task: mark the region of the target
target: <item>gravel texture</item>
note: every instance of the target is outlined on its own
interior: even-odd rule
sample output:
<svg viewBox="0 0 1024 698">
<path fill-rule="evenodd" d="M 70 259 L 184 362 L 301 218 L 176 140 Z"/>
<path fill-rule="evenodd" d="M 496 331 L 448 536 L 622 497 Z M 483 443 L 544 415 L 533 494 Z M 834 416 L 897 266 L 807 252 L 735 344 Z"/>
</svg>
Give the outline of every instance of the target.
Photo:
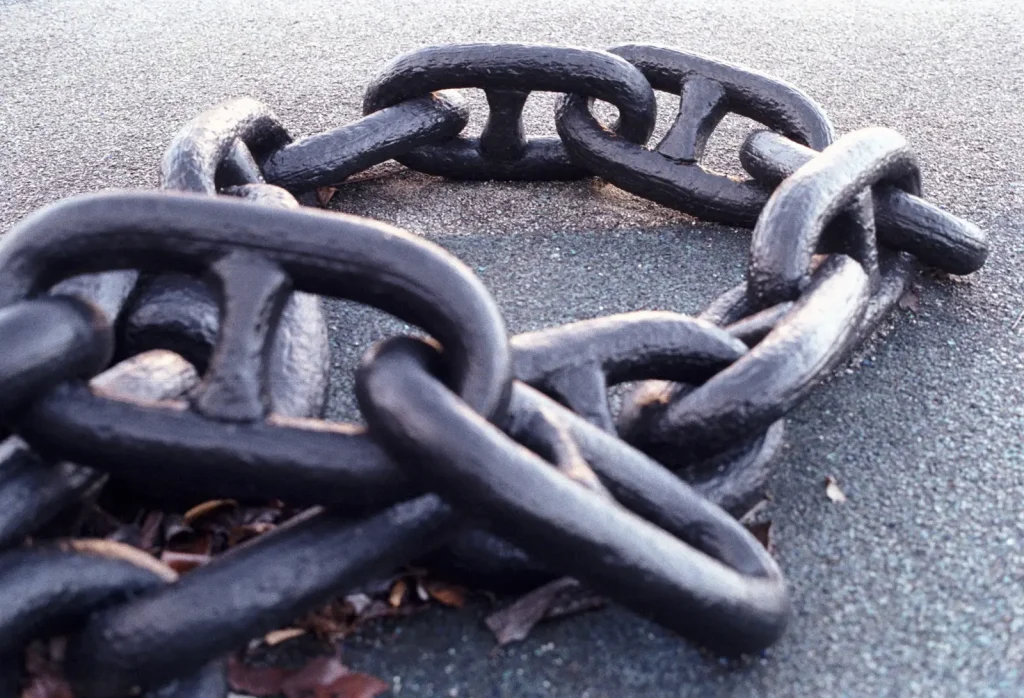
<svg viewBox="0 0 1024 698">
<path fill-rule="evenodd" d="M 393 681 L 394 695 L 409 696 L 1011 696 L 1024 694 L 1024 374 L 1024 52 L 1024 3 L 1013 1 L 864 2 L 717 0 L 459 2 L 285 0 L 201 2 L 194 0 L 0 0 L 0 230 L 39 206 L 69 195 L 111 187 L 153 187 L 160 154 L 180 124 L 221 99 L 248 94 L 273 106 L 297 136 L 314 133 L 358 117 L 363 87 L 388 58 L 423 45 L 484 40 L 544 42 L 599 47 L 642 40 L 692 50 L 763 70 L 797 84 L 825 107 L 840 132 L 875 124 L 902 131 L 920 156 L 928 198 L 988 229 L 993 252 L 985 269 L 964 279 L 922 279 L 918 314 L 902 309 L 875 340 L 792 415 L 769 511 L 780 561 L 792 585 L 795 612 L 788 635 L 762 656 L 731 664 L 709 657 L 655 626 L 617 608 L 543 626 L 525 643 L 495 652 L 478 606 L 466 612 L 438 611 L 379 628 L 346 647 L 349 663 Z M 381 177 L 346 185 L 333 202 L 341 210 L 375 216 L 431 238 L 466 259 L 493 291 L 513 332 L 639 307 L 695 312 L 742 277 L 749 233 L 703 224 L 595 181 L 532 185 L 446 182 L 384 166 Z M 337 303 L 333 308 L 334 416 L 352 415 L 350 371 L 368 344 L 396 328 L 386 317 Z M 749 124 L 732 118 L 712 145 L 711 160 L 723 170 L 738 168 L 732 150 Z M 553 133 L 549 99 L 542 95 L 527 105 L 531 133 Z M 825 476 L 835 476 L 850 501 L 835 505 L 824 494 Z M 660 128 L 673 111 L 665 99 Z"/>
</svg>

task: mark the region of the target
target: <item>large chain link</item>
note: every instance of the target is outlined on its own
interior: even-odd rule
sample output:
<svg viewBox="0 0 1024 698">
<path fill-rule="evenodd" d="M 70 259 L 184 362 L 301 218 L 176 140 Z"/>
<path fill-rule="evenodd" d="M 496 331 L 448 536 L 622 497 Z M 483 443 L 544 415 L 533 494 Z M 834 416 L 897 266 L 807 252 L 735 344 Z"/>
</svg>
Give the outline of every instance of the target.
<svg viewBox="0 0 1024 698">
<path fill-rule="evenodd" d="M 49 206 L 22 221 L 0 242 L 0 417 L 12 432 L 0 449 L 0 698 L 16 695 L 22 652 L 30 640 L 67 632 L 66 673 L 78 696 L 222 696 L 227 688 L 221 656 L 336 595 L 417 558 L 494 586 L 518 586 L 567 574 L 675 631 L 724 654 L 757 651 L 779 638 L 788 623 L 790 597 L 778 565 L 737 519 L 762 498 L 783 439 L 783 418 L 878 325 L 905 291 L 920 263 L 961 275 L 980 269 L 988 251 L 982 231 L 922 200 L 919 168 L 905 140 L 887 128 L 864 129 L 836 139 L 827 117 L 811 98 L 790 85 L 747 69 L 663 47 L 628 45 L 607 52 L 544 46 L 476 44 L 427 48 L 396 59 L 369 84 L 360 121 L 296 141 L 268 107 L 248 98 L 230 100 L 197 117 L 176 135 L 161 164 L 162 191 L 90 193 Z M 381 222 L 298 207 L 311 192 L 392 158 L 421 172 L 465 179 L 568 179 L 596 175 L 635 194 L 708 220 L 754 228 L 747 277 L 697 317 L 641 310 L 508 337 L 496 302 L 471 270 L 438 246 Z M 90 540 L 25 540 L 110 475 L 160 497 L 280 499 L 313 510 L 181 577 L 133 547 Z M 367 426 L 321 420 L 327 376 L 326 327 L 318 296 L 348 299 L 381 309 L 427 332 L 432 340 L 398 336 L 374 346 L 357 371 L 357 395 Z M 739 155 L 751 179 L 740 181 L 706 170 L 700 162 L 712 132 L 728 112 L 752 118 L 770 129 L 749 135 Z M 559 92 L 555 138 L 525 137 L 521 112 L 531 91 Z M 469 118 L 458 88 L 483 88 L 491 111 L 480 137 L 461 136 Z M 656 116 L 655 89 L 680 95 L 679 115 L 656 148 L 648 147 Z M 606 129 L 589 110 L 595 98 L 618 107 L 618 123 Z M 608 404 L 609 387 L 637 381 L 616 415 Z"/>
</svg>

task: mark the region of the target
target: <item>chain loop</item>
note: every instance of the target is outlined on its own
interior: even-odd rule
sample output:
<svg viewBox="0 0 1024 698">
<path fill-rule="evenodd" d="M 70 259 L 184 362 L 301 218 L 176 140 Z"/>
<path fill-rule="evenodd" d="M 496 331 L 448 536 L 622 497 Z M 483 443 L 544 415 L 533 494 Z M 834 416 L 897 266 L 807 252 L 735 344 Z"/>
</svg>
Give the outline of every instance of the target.
<svg viewBox="0 0 1024 698">
<path fill-rule="evenodd" d="M 641 73 L 624 60 L 602 51 L 519 44 L 465 44 L 425 48 L 396 58 L 371 82 L 364 99 L 364 113 L 368 114 L 435 91 L 462 88 L 478 88 L 486 90 L 491 113 L 480 139 L 459 137 L 438 145 L 423 147 L 395 159 L 414 170 L 460 179 L 552 180 L 580 178 L 589 174 L 570 159 L 559 138 L 523 138 L 521 113 L 529 91 L 547 91 L 581 95 L 610 102 L 619 109 L 620 119 L 614 130 L 622 138 L 633 143 L 645 143 L 654 129 L 656 110 L 653 91 Z"/>
<path fill-rule="evenodd" d="M 673 522 L 672 534 L 576 485 L 482 419 L 427 372 L 430 348 L 411 339 L 395 339 L 378 347 L 360 373 L 356 392 L 371 428 L 400 462 L 414 468 L 463 510 L 485 518 L 494 530 L 519 543 L 546 563 L 560 568 L 637 611 L 716 650 L 729 653 L 757 651 L 771 643 L 782 632 L 789 614 L 789 599 L 778 567 L 760 544 L 739 523 L 682 485 L 674 490 L 685 497 L 673 500 L 659 523 Z M 641 576 L 630 572 L 636 567 L 645 570 Z M 449 433 L 461 434 L 462 439 L 447 438 Z M 662 502 L 645 500 L 654 509 Z"/>
<path fill-rule="evenodd" d="M 618 138 L 604 130 L 589 112 L 587 96 L 574 95 L 563 98 L 558 107 L 557 129 L 572 158 L 595 174 L 629 192 L 704 219 L 733 225 L 753 226 L 770 192 L 753 181 L 739 182 L 705 170 L 700 164 L 707 141 L 725 114 L 732 112 L 753 119 L 819 151 L 833 139 L 831 123 L 818 105 L 807 95 L 783 82 L 746 69 L 692 54 L 655 46 L 625 45 L 609 50 L 635 65 L 655 89 L 681 95 L 679 113 L 673 126 L 654 150 Z"/>
<path fill-rule="evenodd" d="M 783 440 L 784 418 L 895 307 L 922 262 L 959 274 L 980 269 L 988 253 L 983 231 L 921 200 L 918 164 L 900 135 L 876 127 L 834 139 L 828 118 L 808 96 L 784 83 L 730 64 L 655 46 L 624 45 L 609 52 L 513 44 L 472 44 L 422 49 L 394 60 L 367 89 L 362 120 L 295 142 L 271 109 L 252 99 L 228 100 L 184 126 L 163 158 L 162 191 L 94 193 L 51 205 L 27 218 L 0 240 L 0 420 L 15 432 L 0 443 L 0 698 L 17 696 L 25 642 L 67 632 L 66 674 L 80 698 L 125 695 L 213 698 L 227 692 L 222 655 L 398 565 L 418 560 L 497 586 L 535 584 L 566 573 L 643 615 L 724 654 L 758 651 L 779 637 L 789 619 L 789 595 L 779 569 L 767 551 L 735 520 L 763 498 Z M 334 183 L 390 158 L 425 172 L 467 179 L 565 179 L 596 174 L 639 195 L 701 217 L 754 228 L 746 281 L 723 293 L 698 318 L 649 310 L 591 319 L 508 338 L 498 306 L 475 274 L 440 247 L 377 221 L 301 208 L 293 195 Z M 105 542 L 23 543 L 110 475 L 154 497 L 273 499 L 316 508 L 178 578 L 143 553 Z M 352 300 L 387 312 L 424 330 L 433 339 L 391 338 L 372 347 L 356 373 L 356 394 L 368 426 L 318 420 L 326 389 L 327 335 L 319 299 L 312 294 Z M 699 161 L 716 127 L 728 112 L 748 116 L 774 130 L 749 135 L 739 155 L 752 180 L 740 182 L 704 170 Z M 555 138 L 526 138 L 521 115 L 531 91 L 560 92 Z M 433 92 L 451 88 L 483 88 L 491 111 L 480 138 L 462 137 L 469 115 L 459 101 Z M 655 121 L 654 89 L 680 94 L 679 116 L 655 150 L 645 148 Z M 588 111 L 593 98 L 613 103 L 621 118 L 606 130 Z M 608 388 L 640 380 L 615 414 Z"/>
</svg>

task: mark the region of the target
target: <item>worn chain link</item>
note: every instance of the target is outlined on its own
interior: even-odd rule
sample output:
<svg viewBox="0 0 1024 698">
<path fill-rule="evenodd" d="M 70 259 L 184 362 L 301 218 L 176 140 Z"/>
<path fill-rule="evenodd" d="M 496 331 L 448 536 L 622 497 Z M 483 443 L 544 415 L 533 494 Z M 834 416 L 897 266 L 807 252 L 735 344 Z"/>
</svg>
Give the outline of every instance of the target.
<svg viewBox="0 0 1024 698">
<path fill-rule="evenodd" d="M 865 129 L 837 138 L 821 107 L 793 86 L 747 69 L 663 47 L 630 45 L 604 51 L 544 46 L 476 44 L 427 48 L 399 57 L 372 80 L 363 101 L 364 118 L 326 133 L 295 140 L 267 106 L 248 98 L 230 100 L 195 118 L 176 135 L 161 164 L 161 191 L 94 193 L 62 201 L 27 217 L 0 241 L 0 417 L 12 433 L 0 449 L 0 698 L 15 696 L 26 643 L 58 632 L 68 634 L 65 670 L 77 696 L 222 696 L 228 690 L 222 657 L 248 641 L 395 567 L 419 558 L 491 586 L 522 587 L 565 573 L 687 637 L 726 655 L 757 651 L 777 640 L 788 623 L 790 597 L 777 563 L 737 519 L 762 498 L 783 440 L 783 418 L 880 323 L 924 263 L 958 275 L 980 269 L 988 250 L 982 230 L 922 200 L 919 168 L 905 140 L 886 128 Z M 494 298 L 468 268 L 437 245 L 377 221 L 298 207 L 309 192 L 391 159 L 423 172 L 464 179 L 547 180 L 599 176 L 627 191 L 707 220 L 754 228 L 747 277 L 697 317 L 640 310 L 509 337 Z M 287 501 L 310 511 L 181 577 L 140 551 L 107 541 L 26 539 L 110 476 L 162 497 Z M 397 337 L 374 346 L 357 371 L 357 395 L 367 426 L 320 420 L 327 380 L 327 333 L 319 296 L 347 299 L 381 309 L 427 332 L 432 340 Z M 701 157 L 716 126 L 729 112 L 749 117 L 770 129 L 749 135 L 739 154 L 749 179 L 742 182 L 704 169 Z M 526 137 L 521 112 L 531 91 L 559 92 L 555 138 Z M 491 111 L 479 138 L 462 136 L 470 114 L 452 89 L 483 88 Z M 655 89 L 680 95 L 679 116 L 657 146 L 648 147 L 656 117 Z M 607 129 L 589 111 L 594 99 L 617 106 L 620 120 Z M 616 415 L 608 404 L 609 387 L 638 380 Z"/>
</svg>

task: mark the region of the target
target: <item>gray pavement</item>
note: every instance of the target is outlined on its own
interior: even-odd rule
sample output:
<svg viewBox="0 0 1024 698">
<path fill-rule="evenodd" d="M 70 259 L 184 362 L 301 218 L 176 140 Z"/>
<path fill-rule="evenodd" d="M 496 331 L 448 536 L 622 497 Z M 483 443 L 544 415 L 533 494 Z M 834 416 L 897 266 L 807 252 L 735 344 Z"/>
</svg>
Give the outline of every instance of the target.
<svg viewBox="0 0 1024 698">
<path fill-rule="evenodd" d="M 796 83 L 825 107 L 840 132 L 875 124 L 902 131 L 920 156 L 928 198 L 988 229 L 993 253 L 985 269 L 965 279 L 922 281 L 920 312 L 900 311 L 875 340 L 792 415 L 770 507 L 779 559 L 792 585 L 795 613 L 788 634 L 761 657 L 731 664 L 708 657 L 656 626 L 617 608 L 540 627 L 524 644 L 496 652 L 481 619 L 484 608 L 437 612 L 381 627 L 345 648 L 350 664 L 393 681 L 395 696 L 1024 696 L 1024 320 L 1024 55 L 1024 2 L 997 1 L 864 2 L 717 0 L 459 2 L 285 0 L 202 2 L 191 0 L 0 0 L 0 231 L 39 206 L 73 194 L 111 187 L 153 187 L 162 150 L 180 124 L 221 99 L 248 94 L 271 105 L 297 135 L 310 134 L 358 118 L 363 87 L 385 60 L 421 45 L 484 40 L 544 42 L 599 47 L 641 40 L 693 50 L 760 69 Z M 492 289 L 513 332 L 638 307 L 694 312 L 742 277 L 749 233 L 699 223 L 595 181 L 537 185 L 446 182 L 393 169 L 396 175 L 347 185 L 335 200 L 337 208 L 382 219 L 427 236 L 466 259 Z M 396 327 L 381 315 L 338 303 L 335 307 L 333 416 L 352 415 L 350 370 L 367 345 Z M 712 159 L 721 169 L 737 170 L 733 147 L 749 124 L 734 118 L 713 145 Z M 535 99 L 528 110 L 531 133 L 553 133 L 549 100 Z M 824 497 L 823 479 L 835 476 L 850 499 L 840 506 Z M 665 100 L 661 128 L 673 110 Z"/>
</svg>

